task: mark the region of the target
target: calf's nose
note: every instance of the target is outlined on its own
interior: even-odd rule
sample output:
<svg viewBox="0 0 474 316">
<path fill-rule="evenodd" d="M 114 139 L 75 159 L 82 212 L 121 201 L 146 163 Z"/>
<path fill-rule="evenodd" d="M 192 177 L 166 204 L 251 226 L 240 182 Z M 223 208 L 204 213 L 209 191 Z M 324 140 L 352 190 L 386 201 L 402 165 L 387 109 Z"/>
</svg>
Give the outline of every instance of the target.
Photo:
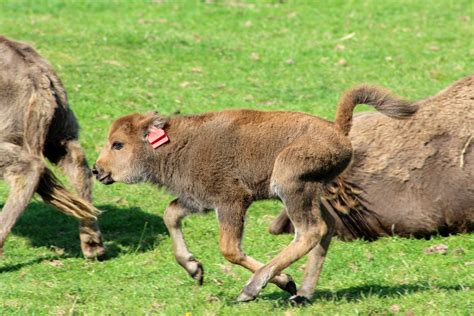
<svg viewBox="0 0 474 316">
<path fill-rule="evenodd" d="M 98 168 L 97 170 L 96 164 L 94 164 L 92 169 L 92 173 L 95 177 L 96 176 L 99 174 Z"/>
</svg>

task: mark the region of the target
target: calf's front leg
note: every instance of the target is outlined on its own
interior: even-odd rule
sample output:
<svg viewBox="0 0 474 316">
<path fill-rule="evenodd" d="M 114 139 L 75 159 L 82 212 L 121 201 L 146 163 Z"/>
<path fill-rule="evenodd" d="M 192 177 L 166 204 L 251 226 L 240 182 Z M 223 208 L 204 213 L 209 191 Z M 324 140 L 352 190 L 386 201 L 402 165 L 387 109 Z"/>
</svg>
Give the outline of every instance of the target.
<svg viewBox="0 0 474 316">
<path fill-rule="evenodd" d="M 181 227 L 181 221 L 188 215 L 192 213 L 192 211 L 186 208 L 179 203 L 177 199 L 169 204 L 164 213 L 164 222 L 170 234 L 173 246 L 173 252 L 177 261 L 199 285 L 203 284 L 204 271 L 201 263 L 197 260 L 194 257 L 187 247 L 184 238 Z"/>
</svg>

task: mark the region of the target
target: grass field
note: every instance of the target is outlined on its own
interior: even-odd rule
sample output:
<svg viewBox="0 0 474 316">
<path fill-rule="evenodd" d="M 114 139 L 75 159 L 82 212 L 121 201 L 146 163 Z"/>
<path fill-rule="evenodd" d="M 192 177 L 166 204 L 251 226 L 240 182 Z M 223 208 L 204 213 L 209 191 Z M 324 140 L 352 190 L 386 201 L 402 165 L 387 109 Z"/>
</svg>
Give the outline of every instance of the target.
<svg viewBox="0 0 474 316">
<path fill-rule="evenodd" d="M 267 1 L 257 4 L 240 1 L 216 1 L 209 3 L 186 1 L 132 1 L 0 1 L 0 33 L 33 44 L 55 67 L 68 91 L 71 104 L 82 126 L 81 138 L 90 163 L 94 161 L 105 139 L 108 126 L 113 118 L 135 111 L 158 110 L 165 115 L 179 110 L 185 114 L 228 108 L 284 109 L 302 111 L 333 119 L 337 98 L 344 89 L 363 82 L 379 83 L 410 99 L 421 98 L 435 93 L 452 82 L 472 72 L 474 68 L 474 8 L 471 0 L 449 1 Z M 87 261 L 81 257 L 76 223 L 35 199 L 17 224 L 5 247 L 5 257 L 0 260 L 0 314 L 97 314 L 242 315 L 389 314 L 412 315 L 474 315 L 474 235 L 464 235 L 426 240 L 387 238 L 371 243 L 360 241 L 349 243 L 333 242 L 312 304 L 299 308 L 287 305 L 288 295 L 272 285 L 267 286 L 256 301 L 238 305 L 233 301 L 251 274 L 224 261 L 218 250 L 218 226 L 214 215 L 188 218 L 183 225 L 190 249 L 203 263 L 206 271 L 205 284 L 198 288 L 173 258 L 170 241 L 161 216 L 172 196 L 145 185 L 128 186 L 117 184 L 105 187 L 97 183 L 94 188 L 95 204 L 104 211 L 100 221 L 109 251 L 109 259 L 103 262 Z M 246 252 L 266 262 L 291 240 L 291 236 L 271 236 L 265 230 L 281 206 L 277 201 L 255 203 L 249 211 L 244 246 Z M 449 245 L 447 254 L 425 254 L 424 248 L 441 243 Z M 300 281 L 302 274 L 299 263 L 287 270 Z M 0 206 L 5 201 L 8 191 L 3 182 L 0 186 Z"/>
</svg>

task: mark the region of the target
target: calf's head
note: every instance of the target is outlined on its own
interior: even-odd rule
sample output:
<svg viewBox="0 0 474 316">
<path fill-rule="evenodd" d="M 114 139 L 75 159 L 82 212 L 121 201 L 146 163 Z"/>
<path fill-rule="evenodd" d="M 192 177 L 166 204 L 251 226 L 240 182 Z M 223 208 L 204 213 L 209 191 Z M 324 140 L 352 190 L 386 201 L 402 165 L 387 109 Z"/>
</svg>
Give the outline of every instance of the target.
<svg viewBox="0 0 474 316">
<path fill-rule="evenodd" d="M 149 165 L 147 161 L 153 153 L 153 149 L 147 139 L 147 135 L 152 127 L 161 128 L 165 125 L 166 119 L 154 113 L 149 113 L 144 115 L 138 114 L 131 114 L 120 118 L 113 122 L 109 131 L 107 143 L 103 149 L 92 170 L 93 173 L 99 181 L 105 184 L 111 184 L 115 182 L 120 182 L 129 184 L 142 182 L 148 179 L 150 174 Z"/>
</svg>

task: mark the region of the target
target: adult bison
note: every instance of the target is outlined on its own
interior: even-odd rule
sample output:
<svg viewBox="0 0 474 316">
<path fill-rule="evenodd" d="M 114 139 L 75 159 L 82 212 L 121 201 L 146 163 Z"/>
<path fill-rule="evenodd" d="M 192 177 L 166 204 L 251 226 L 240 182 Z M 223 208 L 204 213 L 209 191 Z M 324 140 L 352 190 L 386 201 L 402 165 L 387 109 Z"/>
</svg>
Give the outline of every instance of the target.
<svg viewBox="0 0 474 316">
<path fill-rule="evenodd" d="M 45 202 L 52 205 L 64 213 L 78 218 L 80 222 L 80 237 L 82 251 L 86 257 L 95 257 L 104 255 L 104 249 L 100 232 L 96 223 L 97 210 L 91 205 L 91 172 L 87 165 L 84 153 L 78 142 L 78 124 L 69 106 L 65 90 L 53 69 L 31 46 L 0 36 L 0 178 L 4 178 L 10 186 L 9 195 L 0 215 L 0 253 L 2 253 L 4 242 L 20 214 L 24 211 L 36 191 Z M 60 167 L 71 180 L 81 197 L 76 197 L 64 188 L 45 164 L 44 157 Z"/>
<path fill-rule="evenodd" d="M 417 102 L 419 109 L 412 119 L 406 121 L 392 120 L 379 113 L 364 113 L 355 117 L 350 135 L 354 150 L 353 159 L 348 169 L 332 183 L 332 192 L 324 197 L 326 206 L 336 220 L 336 235 L 345 240 L 364 238 L 370 240 L 389 235 L 425 237 L 438 233 L 444 235 L 452 233 L 471 232 L 474 227 L 474 74 L 458 81 L 434 96 Z M 270 232 L 276 234 L 293 231 L 293 227 L 285 212 L 282 212 L 270 226 Z M 344 210 L 346 214 L 337 211 Z"/>
</svg>

